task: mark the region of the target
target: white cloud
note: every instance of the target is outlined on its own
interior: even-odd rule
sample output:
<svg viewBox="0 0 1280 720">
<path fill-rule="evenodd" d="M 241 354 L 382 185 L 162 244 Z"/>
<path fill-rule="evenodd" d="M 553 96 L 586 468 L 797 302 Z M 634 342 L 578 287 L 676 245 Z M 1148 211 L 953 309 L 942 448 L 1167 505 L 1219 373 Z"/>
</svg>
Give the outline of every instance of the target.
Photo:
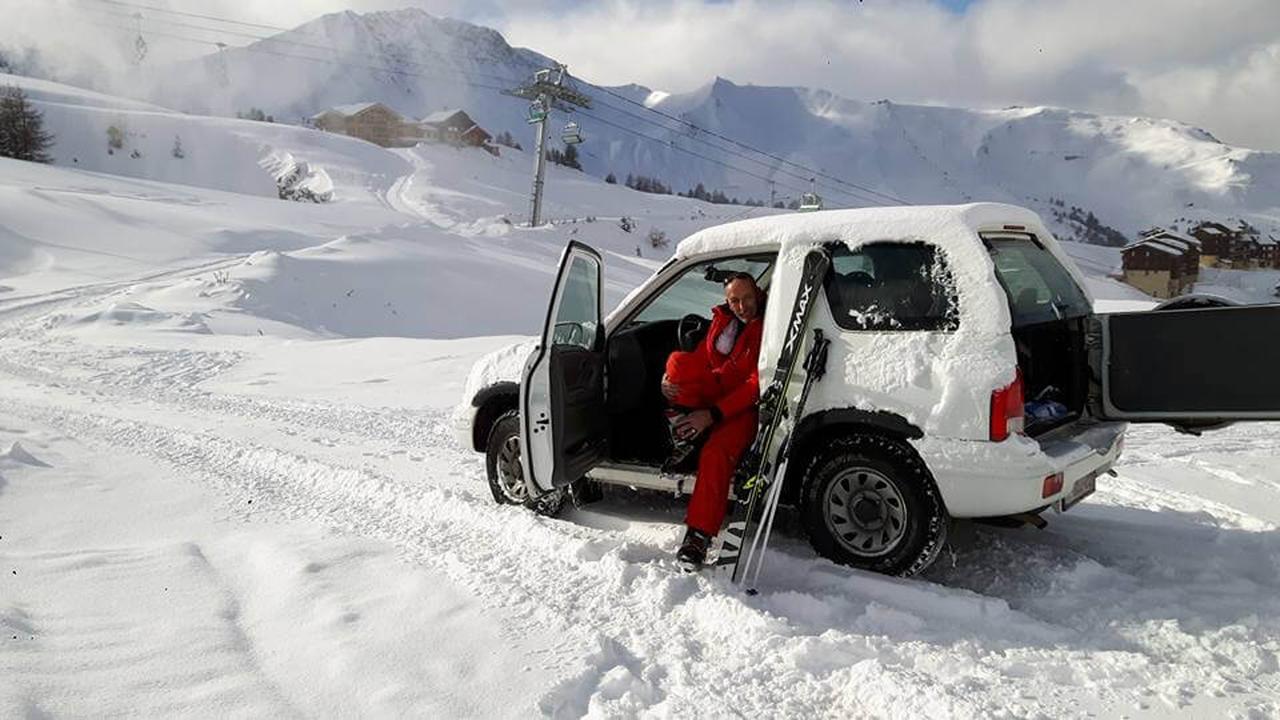
<svg viewBox="0 0 1280 720">
<path fill-rule="evenodd" d="M 508 13 L 500 27 L 513 43 L 529 46 L 569 63 L 574 71 L 591 80 L 610 83 L 636 82 L 671 91 L 691 90 L 717 74 L 739 82 L 818 86 L 855 98 L 932 102 L 959 105 L 1053 104 L 1101 112 L 1150 114 L 1171 117 L 1207 127 L 1225 141 L 1280 150 L 1280 124 L 1273 122 L 1280 96 L 1275 38 L 1280 37 L 1280 4 L 1270 0 L 1234 0 L 1229 3 L 1188 0 L 1059 0 L 980 0 L 959 16 L 925 0 L 887 1 L 798 0 L 787 4 L 755 0 L 708 4 L 699 0 L 608 0 L 559 15 L 529 10 Z"/>
</svg>

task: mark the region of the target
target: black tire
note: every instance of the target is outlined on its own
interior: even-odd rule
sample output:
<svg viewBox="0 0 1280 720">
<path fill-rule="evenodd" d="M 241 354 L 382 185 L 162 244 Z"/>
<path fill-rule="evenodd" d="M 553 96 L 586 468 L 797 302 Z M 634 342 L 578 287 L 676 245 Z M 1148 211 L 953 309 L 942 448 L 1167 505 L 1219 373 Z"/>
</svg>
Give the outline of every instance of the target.
<svg viewBox="0 0 1280 720">
<path fill-rule="evenodd" d="M 489 487 L 496 502 L 500 504 L 524 505 L 540 515 L 554 516 L 560 512 L 567 500 L 567 494 L 562 488 L 530 500 L 524 480 L 519 455 L 521 450 L 520 441 L 519 412 L 513 409 L 502 414 L 493 424 L 486 446 L 486 470 Z"/>
<path fill-rule="evenodd" d="M 486 445 L 486 469 L 489 486 L 495 501 L 500 504 L 524 505 L 528 500 L 528 493 L 523 481 L 523 471 L 520 465 L 520 431 L 518 410 L 509 410 L 500 416 L 492 425 Z"/>
<path fill-rule="evenodd" d="M 800 506 L 802 525 L 812 545 L 820 555 L 841 564 L 895 576 L 912 576 L 922 571 L 934 561 L 945 543 L 950 520 L 930 473 L 914 450 L 900 441 L 877 435 L 849 435 L 834 439 L 814 455 L 805 470 Z"/>
</svg>

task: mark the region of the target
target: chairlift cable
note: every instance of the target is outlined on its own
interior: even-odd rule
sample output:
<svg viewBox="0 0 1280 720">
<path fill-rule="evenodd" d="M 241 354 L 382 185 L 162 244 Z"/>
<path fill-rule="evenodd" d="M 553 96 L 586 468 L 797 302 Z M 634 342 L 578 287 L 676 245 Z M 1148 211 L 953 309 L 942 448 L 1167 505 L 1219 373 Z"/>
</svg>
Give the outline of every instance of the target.
<svg viewBox="0 0 1280 720">
<path fill-rule="evenodd" d="M 262 54 L 356 68 L 405 76 L 430 77 L 430 74 L 383 66 L 358 64 L 331 58 L 320 58 L 304 55 L 276 51 L 254 46 L 246 46 L 239 49 Z M 624 126 L 584 112 L 582 114 L 602 123 L 649 141 L 665 144 L 675 150 L 766 182 L 771 182 L 770 178 L 677 145 L 674 140 L 668 141 L 645 134 Z M 210 40 L 195 38 L 182 34 L 151 31 L 151 35 L 200 44 L 208 44 Z M 757 161 L 686 133 L 681 133 L 679 137 L 702 143 L 721 152 L 727 152 L 758 163 Z M 469 79 L 472 74 L 452 69 L 436 68 L 433 74 L 446 74 Z M 477 88 L 501 91 L 505 88 L 467 80 L 464 84 Z M 843 190 L 835 191 L 861 202 L 867 202 L 866 198 L 856 193 Z M 319 48 L 319 46 L 276 39 L 277 43 Z M 121 30 L 126 28 L 101 23 L 87 22 L 96 26 Z M 207 33 L 241 34 L 209 27 Z M 630 113 L 626 113 L 613 105 L 605 104 L 605 106 L 624 113 L 627 117 L 641 119 Z M 87 1 L 119 4 L 119 0 L 81 0 Z M 797 191 L 795 186 L 778 182 L 779 186 Z M 670 131 L 666 126 L 657 125 Z M 265 40 L 272 38 L 258 38 Z"/>
<path fill-rule="evenodd" d="M 777 164 L 768 162 L 731 148 L 727 148 L 700 137 L 696 133 L 690 133 L 678 130 L 662 123 L 627 111 L 615 105 L 605 102 L 598 102 L 602 107 L 608 108 L 626 116 L 649 124 L 692 141 L 701 143 L 720 152 L 738 157 L 755 164 L 769 169 L 776 174 L 787 176 L 798 180 L 809 181 L 813 180 L 813 175 L 802 175 L 792 171 L 780 168 Z M 859 191 L 849 191 L 833 188 L 837 192 L 866 201 L 872 205 L 883 205 L 884 200 Z"/>
<path fill-rule="evenodd" d="M 737 153 L 698 137 L 697 133 L 706 134 L 776 161 L 781 164 L 800 169 L 813 175 L 898 204 L 907 205 L 912 204 L 890 194 L 849 181 L 784 158 L 660 110 L 650 107 L 604 87 L 595 87 L 601 92 L 690 128 L 693 133 L 682 133 L 683 137 L 705 144 L 722 152 Z M 297 29 L 236 20 L 227 18 L 180 11 L 121 0 L 80 0 L 124 7 L 146 9 L 174 15 L 281 32 L 290 32 Z M 261 40 L 270 40 L 283 44 L 290 44 L 328 51 L 332 48 L 301 42 L 213 28 L 197 28 L 213 32 L 221 32 Z M 459 70 L 455 74 L 480 76 L 506 83 L 519 84 L 520 80 L 487 73 L 469 73 Z M 637 119 L 643 119 L 610 103 L 600 104 Z M 428 49 L 419 48 L 424 52 L 445 59 L 452 59 L 442 53 Z M 778 172 L 778 168 L 740 154 L 742 158 L 771 168 Z M 673 129 L 644 118 L 643 120 L 669 131 Z M 426 64 L 409 62 L 408 64 L 426 68 Z M 863 197 L 855 193 L 844 193 L 853 197 Z M 794 173 L 786 172 L 795 178 Z"/>
<path fill-rule="evenodd" d="M 763 155 L 784 164 L 789 165 L 831 181 L 849 186 L 903 205 L 913 204 L 893 195 L 851 182 L 786 159 L 703 127 L 684 119 L 649 106 L 603 87 L 597 87 L 599 91 L 688 127 L 698 132 L 702 132 L 756 153 Z"/>
<path fill-rule="evenodd" d="M 769 183 L 769 178 L 677 145 L 672 141 L 665 141 L 580 110 L 581 114 L 592 119 L 643 139 L 668 145 L 672 149 Z M 279 52 L 258 47 L 243 47 L 244 51 L 340 66 L 355 67 L 410 76 L 426 76 L 422 73 L 383 67 L 358 65 L 328 58 L 318 58 L 302 55 Z M 152 31 L 153 35 L 199 44 L 208 44 L 208 40 L 172 33 L 156 32 Z M 502 91 L 506 88 L 472 82 L 466 83 L 475 88 Z M 128 30 L 119 26 L 91 22 L 86 24 L 117 30 Z M 778 181 L 779 186 L 793 190 L 798 188 Z M 863 200 L 850 193 L 839 191 L 856 199 Z"/>
<path fill-rule="evenodd" d="M 673 141 L 668 141 L 645 134 L 610 121 L 585 111 L 579 110 L 578 112 L 583 115 L 603 124 L 650 141 L 668 146 L 670 149 L 690 155 L 740 173 L 768 182 L 769 178 L 727 163 L 680 146 Z M 793 190 L 798 189 L 793 186 L 780 183 L 777 185 Z M 857 197 L 850 194 L 849 197 Z"/>
</svg>

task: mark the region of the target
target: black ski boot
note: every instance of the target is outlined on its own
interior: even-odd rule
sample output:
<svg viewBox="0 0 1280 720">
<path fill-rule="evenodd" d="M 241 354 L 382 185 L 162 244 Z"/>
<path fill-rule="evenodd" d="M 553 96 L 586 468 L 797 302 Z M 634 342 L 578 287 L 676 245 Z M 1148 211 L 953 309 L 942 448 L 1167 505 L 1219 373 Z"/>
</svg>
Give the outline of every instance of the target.
<svg viewBox="0 0 1280 720">
<path fill-rule="evenodd" d="M 664 474 L 679 472 L 686 469 L 686 463 L 699 447 L 702 433 L 690 438 L 684 438 L 677 436 L 675 429 L 677 424 L 683 419 L 688 411 L 682 408 L 671 408 L 663 412 L 667 421 L 670 441 L 672 448 L 667 460 L 661 465 L 661 470 Z"/>
<path fill-rule="evenodd" d="M 676 557 L 683 570 L 687 572 L 695 572 L 701 569 L 706 560 L 706 556 L 713 537 L 693 528 L 688 528 L 681 546 L 677 552 Z"/>
</svg>

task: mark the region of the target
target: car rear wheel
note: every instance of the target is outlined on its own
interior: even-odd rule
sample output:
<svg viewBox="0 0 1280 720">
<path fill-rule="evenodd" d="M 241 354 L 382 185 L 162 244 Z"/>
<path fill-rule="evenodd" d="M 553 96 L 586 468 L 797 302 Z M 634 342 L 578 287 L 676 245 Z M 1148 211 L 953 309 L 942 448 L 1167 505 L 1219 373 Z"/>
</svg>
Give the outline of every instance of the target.
<svg viewBox="0 0 1280 720">
<path fill-rule="evenodd" d="M 842 564 L 892 575 L 909 576 L 920 572 L 933 562 L 944 545 L 950 520 L 930 474 L 919 456 L 903 442 L 876 435 L 851 435 L 835 439 L 813 456 L 806 470 L 801 502 L 802 523 L 814 548 L 821 555 Z"/>
</svg>

